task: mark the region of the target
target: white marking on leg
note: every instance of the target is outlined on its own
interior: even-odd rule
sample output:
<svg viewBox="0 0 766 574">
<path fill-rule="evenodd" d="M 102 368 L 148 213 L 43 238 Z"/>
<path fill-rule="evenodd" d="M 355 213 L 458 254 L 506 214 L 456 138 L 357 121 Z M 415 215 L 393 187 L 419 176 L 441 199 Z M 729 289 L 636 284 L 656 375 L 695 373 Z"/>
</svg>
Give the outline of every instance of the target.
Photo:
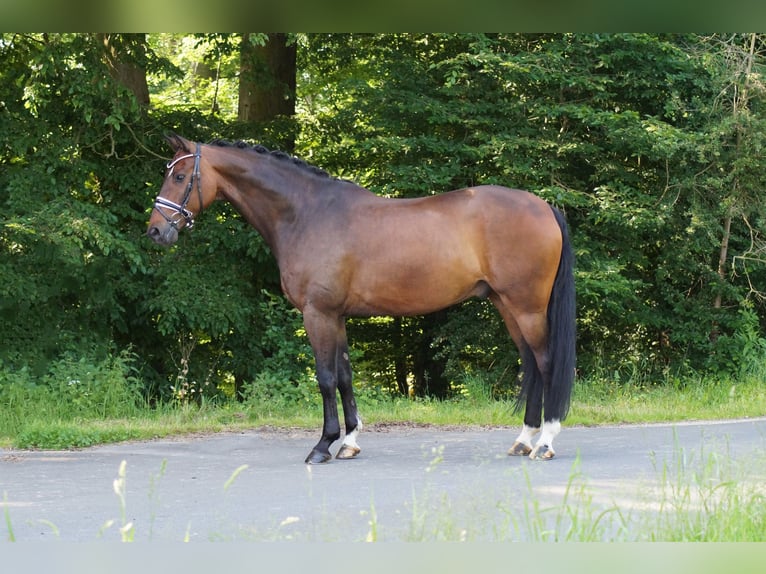
<svg viewBox="0 0 766 574">
<path fill-rule="evenodd" d="M 343 446 L 348 446 L 355 449 L 359 449 L 359 447 L 356 440 L 359 432 L 363 429 L 363 424 L 361 418 L 357 414 L 357 425 L 355 429 L 351 432 L 345 435 L 343 442 Z"/>
<path fill-rule="evenodd" d="M 525 424 L 516 440 L 516 442 L 520 443 L 532 448 L 532 440 L 535 435 L 540 432 L 540 427 L 532 427 Z"/>
<path fill-rule="evenodd" d="M 561 428 L 561 423 L 557 418 L 552 420 L 543 422 L 542 432 L 536 444 L 536 447 L 544 445 L 548 447 L 553 452 L 553 441 L 560 432 Z"/>
</svg>

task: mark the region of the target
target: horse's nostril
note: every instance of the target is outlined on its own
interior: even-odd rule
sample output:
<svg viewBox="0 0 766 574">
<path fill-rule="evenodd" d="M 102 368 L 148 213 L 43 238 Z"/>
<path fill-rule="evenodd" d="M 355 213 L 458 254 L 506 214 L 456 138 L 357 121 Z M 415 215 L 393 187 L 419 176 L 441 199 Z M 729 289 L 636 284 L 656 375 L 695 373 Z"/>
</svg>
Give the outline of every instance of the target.
<svg viewBox="0 0 766 574">
<path fill-rule="evenodd" d="M 178 237 L 178 232 L 176 228 L 172 226 L 170 226 L 164 229 L 161 225 L 151 225 L 146 232 L 147 237 L 149 238 L 158 245 L 169 246 L 175 243 Z"/>
</svg>

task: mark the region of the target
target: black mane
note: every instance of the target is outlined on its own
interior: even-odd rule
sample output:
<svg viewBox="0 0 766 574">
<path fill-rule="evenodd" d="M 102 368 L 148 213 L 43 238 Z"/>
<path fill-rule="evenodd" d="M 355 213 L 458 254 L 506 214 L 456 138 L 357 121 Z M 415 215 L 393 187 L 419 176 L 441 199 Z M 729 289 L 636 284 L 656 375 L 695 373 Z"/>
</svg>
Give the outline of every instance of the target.
<svg viewBox="0 0 766 574">
<path fill-rule="evenodd" d="M 281 161 L 289 162 L 298 167 L 320 177 L 335 179 L 326 171 L 310 164 L 285 152 L 278 150 L 270 150 L 264 146 L 259 144 L 250 144 L 241 140 L 234 142 L 227 140 L 219 139 L 215 139 L 208 144 L 223 147 L 233 147 L 250 150 L 257 153 L 269 155 Z"/>
</svg>

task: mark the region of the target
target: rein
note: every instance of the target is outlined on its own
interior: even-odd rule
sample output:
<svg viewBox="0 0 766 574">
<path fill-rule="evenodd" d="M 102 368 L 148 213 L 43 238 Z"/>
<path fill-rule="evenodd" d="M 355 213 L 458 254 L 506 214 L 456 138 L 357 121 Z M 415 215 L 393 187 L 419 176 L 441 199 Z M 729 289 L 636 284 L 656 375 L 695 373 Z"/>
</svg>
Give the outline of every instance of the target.
<svg viewBox="0 0 766 574">
<path fill-rule="evenodd" d="M 155 200 L 154 207 L 172 227 L 177 229 L 177 223 L 181 220 L 174 217 L 179 214 L 184 220 L 187 228 L 190 229 L 194 227 L 194 213 L 187 209 L 187 205 L 190 199 L 195 180 L 196 180 L 199 205 L 199 214 L 202 210 L 202 196 L 200 178 L 200 168 L 201 146 L 197 142 L 195 153 L 181 156 L 172 161 L 167 164 L 166 169 L 172 169 L 176 164 L 182 160 L 193 157 L 194 159 L 194 168 L 183 198 L 181 204 L 177 204 L 165 198 L 158 196 Z M 172 210 L 170 217 L 165 213 L 164 209 Z"/>
</svg>

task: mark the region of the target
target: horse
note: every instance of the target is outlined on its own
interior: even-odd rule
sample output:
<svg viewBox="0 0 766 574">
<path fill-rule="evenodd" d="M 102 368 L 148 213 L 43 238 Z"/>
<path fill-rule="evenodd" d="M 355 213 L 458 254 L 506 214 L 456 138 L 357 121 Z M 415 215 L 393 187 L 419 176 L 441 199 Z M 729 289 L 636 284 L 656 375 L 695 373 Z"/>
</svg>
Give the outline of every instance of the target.
<svg viewBox="0 0 766 574">
<path fill-rule="evenodd" d="M 216 200 L 226 200 L 259 232 L 277 260 L 283 294 L 301 312 L 315 360 L 316 376 L 323 403 L 323 425 L 320 439 L 304 460 L 308 465 L 331 461 L 330 446 L 342 436 L 335 393 L 340 393 L 346 432 L 335 459 L 354 459 L 361 451 L 357 438 L 362 426 L 354 396 L 345 319 L 351 317 L 422 315 L 443 309 L 472 297 L 487 298 L 495 305 L 521 357 L 520 386 L 516 409 L 526 402 L 522 429 L 507 454 L 549 461 L 555 454 L 553 443 L 567 414 L 575 373 L 575 312 L 574 259 L 565 218 L 559 210 L 532 193 L 494 185 L 481 185 L 418 198 L 385 198 L 349 181 L 343 180 L 286 153 L 247 143 L 216 140 L 206 144 L 192 142 L 174 133 L 165 136 L 174 152 L 148 222 L 147 236 L 166 247 L 176 243 L 180 229 L 193 227 L 196 218 Z"/>
</svg>

